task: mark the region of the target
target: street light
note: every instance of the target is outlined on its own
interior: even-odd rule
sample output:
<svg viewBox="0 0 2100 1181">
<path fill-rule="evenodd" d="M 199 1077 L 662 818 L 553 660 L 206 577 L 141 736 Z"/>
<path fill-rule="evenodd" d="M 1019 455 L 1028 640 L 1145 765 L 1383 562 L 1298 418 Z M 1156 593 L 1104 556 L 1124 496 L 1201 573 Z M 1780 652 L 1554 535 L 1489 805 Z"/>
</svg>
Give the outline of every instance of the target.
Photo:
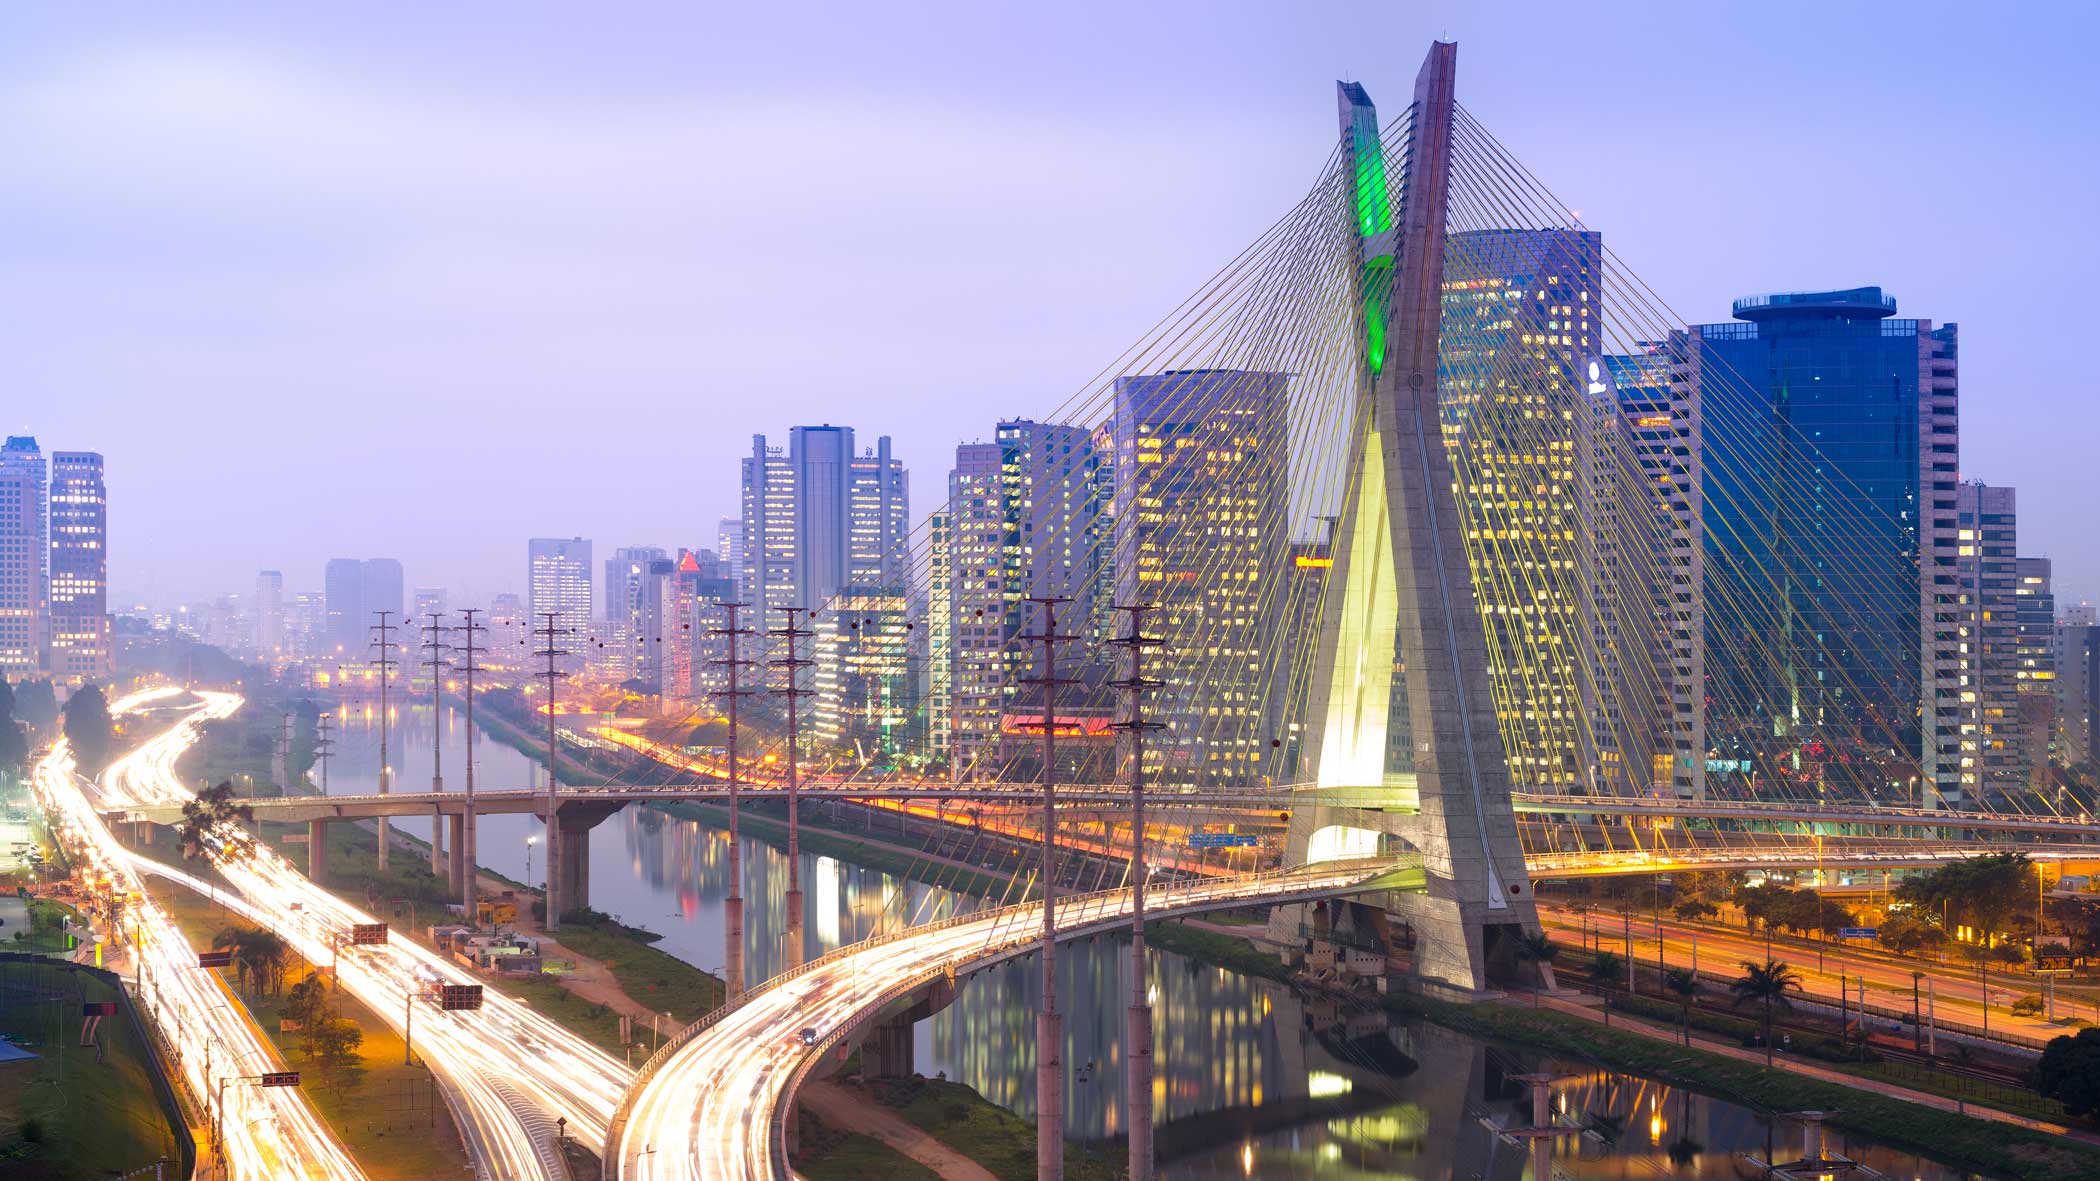
<svg viewBox="0 0 2100 1181">
<path fill-rule="evenodd" d="M 526 888 L 531 888 L 532 882 L 532 859 L 533 847 L 538 843 L 538 836 L 529 834 L 525 839 L 526 848 L 525 877 Z"/>
</svg>

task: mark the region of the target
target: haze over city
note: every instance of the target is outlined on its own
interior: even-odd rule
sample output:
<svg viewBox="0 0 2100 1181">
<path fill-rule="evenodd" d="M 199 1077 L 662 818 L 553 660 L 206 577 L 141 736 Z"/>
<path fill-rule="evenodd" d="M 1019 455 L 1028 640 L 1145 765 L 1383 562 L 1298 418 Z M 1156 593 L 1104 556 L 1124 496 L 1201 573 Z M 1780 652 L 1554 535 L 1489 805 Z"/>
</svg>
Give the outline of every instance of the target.
<svg viewBox="0 0 2100 1181">
<path fill-rule="evenodd" d="M 505 6 L 500 4 L 0 14 L 0 359 L 11 393 L 0 449 L 0 1168 L 9 1181 L 1206 1181 L 2100 1178 L 2100 606 L 2087 348 L 2100 176 L 2092 6 L 1291 3 Z"/>
<path fill-rule="evenodd" d="M 953 445 L 1063 401 L 1268 224 L 1330 150 L 1331 78 L 1361 78 L 1374 94 L 1404 94 L 1410 57 L 1377 50 L 1446 34 L 1469 44 L 1471 109 L 1689 322 L 1725 320 L 1731 299 L 1757 291 L 1880 285 L 1910 314 L 1963 325 L 1963 474 L 2021 486 L 2023 550 L 2056 557 L 2060 590 L 2081 598 L 2100 562 L 2078 481 L 2100 432 L 2075 395 L 2081 337 L 2058 326 L 2083 303 L 2100 187 L 2086 119 L 2100 97 L 2082 54 L 2096 23 L 2087 5 L 1909 7 L 1900 21 L 1871 6 L 1605 4 L 1550 16 L 1520 6 L 1215 4 L 1059 8 L 795 6 L 786 12 L 644 6 L 613 22 L 545 6 L 457 6 L 402 22 L 324 10 L 131 12 L 118 19 L 18 10 L 5 17 L 0 142 L 11 160 L 0 342 L 16 398 L 8 429 L 109 454 L 115 599 L 166 606 L 240 585 L 239 571 L 276 567 L 302 588 L 339 552 L 399 555 L 413 581 L 482 595 L 519 586 L 523 537 L 585 535 L 599 544 L 712 544 L 712 521 L 737 511 L 736 461 L 754 433 L 831 420 L 892 437 L 911 474 L 916 516 L 937 500 Z"/>
</svg>

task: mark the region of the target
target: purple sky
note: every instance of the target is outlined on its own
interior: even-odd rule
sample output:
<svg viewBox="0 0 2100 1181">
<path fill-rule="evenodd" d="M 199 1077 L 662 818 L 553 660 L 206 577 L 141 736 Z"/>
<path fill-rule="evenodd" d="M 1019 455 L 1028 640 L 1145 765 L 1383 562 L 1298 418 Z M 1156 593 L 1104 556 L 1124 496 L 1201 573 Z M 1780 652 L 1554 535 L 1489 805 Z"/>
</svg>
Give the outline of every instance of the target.
<svg viewBox="0 0 2100 1181">
<path fill-rule="evenodd" d="M 317 589 L 329 555 L 398 555 L 410 581 L 479 594 L 521 587 L 526 536 L 584 534 L 599 546 L 711 544 L 751 434 L 826 419 L 893 436 L 914 473 L 915 515 L 939 494 L 955 443 L 1062 401 L 1304 192 L 1334 139 L 1334 78 L 1359 77 L 1388 112 L 1399 109 L 1430 37 L 1460 40 L 1460 98 L 1688 319 L 1725 319 L 1728 299 L 1751 291 L 1880 283 L 1914 316 L 1962 323 L 1964 474 L 2020 488 L 2022 552 L 2056 557 L 2060 593 L 2100 594 L 2100 536 L 2087 523 L 2100 430 L 2091 414 L 2093 279 L 2100 242 L 2100 84 L 2087 56 L 2100 24 L 2089 5 L 1642 4 L 805 4 L 536 9 L 513 5 L 281 6 L 285 11 L 68 16 L 12 9 L 0 19 L 0 345 L 6 428 L 110 460 L 113 578 L 123 602 L 250 589 L 257 568 L 283 568 L 290 589 Z"/>
</svg>

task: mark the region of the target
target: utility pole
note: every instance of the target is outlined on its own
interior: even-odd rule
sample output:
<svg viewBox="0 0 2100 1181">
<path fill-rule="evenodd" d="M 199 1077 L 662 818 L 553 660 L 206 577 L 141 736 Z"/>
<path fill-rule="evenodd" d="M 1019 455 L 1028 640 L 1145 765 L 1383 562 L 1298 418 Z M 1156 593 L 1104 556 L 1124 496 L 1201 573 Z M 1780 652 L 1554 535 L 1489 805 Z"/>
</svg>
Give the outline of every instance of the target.
<svg viewBox="0 0 2100 1181">
<path fill-rule="evenodd" d="M 451 649 L 443 640 L 443 635 L 448 629 L 442 624 L 443 612 L 430 612 L 425 615 L 426 623 L 422 626 L 424 655 L 419 664 L 429 670 L 432 682 L 433 726 L 433 766 L 432 793 L 444 792 L 442 773 L 442 745 L 444 733 L 443 710 L 443 670 L 452 665 L 443 655 Z M 444 850 L 444 814 L 434 810 L 431 849 L 431 867 L 433 876 L 442 877 L 445 873 Z"/>
<path fill-rule="evenodd" d="M 741 670 L 754 662 L 738 657 L 738 638 L 752 634 L 751 629 L 740 627 L 737 613 L 745 603 L 723 603 L 724 627 L 710 629 L 709 634 L 727 639 L 727 658 L 709 662 L 726 671 L 726 687 L 713 695 L 726 703 L 728 727 L 727 752 L 727 776 L 729 799 L 729 848 L 728 893 L 725 903 L 725 951 L 726 1001 L 736 1001 L 745 991 L 743 912 L 739 826 L 739 700 L 754 693 L 740 685 Z"/>
<path fill-rule="evenodd" d="M 326 795 L 329 790 L 329 762 L 334 750 L 334 716 L 332 711 L 320 710 L 316 720 L 315 756 L 321 771 L 320 786 L 321 794 Z"/>
<path fill-rule="evenodd" d="M 1056 676 L 1056 645 L 1076 638 L 1056 631 L 1056 606 L 1072 601 L 1066 596 L 1025 596 L 1022 601 L 1041 606 L 1042 632 L 1023 638 L 1041 645 L 1043 675 L 1023 681 L 1041 686 L 1043 692 L 1041 728 L 1042 744 L 1042 901 L 1043 923 L 1040 953 L 1043 973 L 1042 1008 L 1038 1015 L 1037 1079 L 1037 1181 L 1062 1181 L 1064 1119 L 1063 1115 L 1062 1022 L 1057 1003 L 1055 901 L 1057 861 L 1056 845 L 1055 776 L 1056 699 L 1058 686 L 1078 682 Z"/>
<path fill-rule="evenodd" d="M 371 663 L 379 668 L 381 677 L 380 744 L 380 761 L 378 788 L 380 795 L 390 794 L 391 776 L 389 761 L 389 685 L 391 672 L 399 663 L 394 656 L 392 633 L 398 626 L 390 621 L 392 610 L 375 610 L 379 622 L 374 626 L 379 657 Z M 388 868 L 390 836 L 389 818 L 383 815 L 377 818 L 378 841 L 376 861 L 377 869 L 383 873 Z"/>
<path fill-rule="evenodd" d="M 814 692 L 800 687 L 800 670 L 814 663 L 799 656 L 798 640 L 813 636 L 814 632 L 797 624 L 814 619 L 814 609 L 788 607 L 780 609 L 786 617 L 786 626 L 767 633 L 785 641 L 785 657 L 770 661 L 771 666 L 782 673 L 782 687 L 774 691 L 787 702 L 787 725 L 788 888 L 785 896 L 787 945 L 784 969 L 791 970 L 800 966 L 804 958 L 803 939 L 804 923 L 799 854 L 799 701 Z"/>
<path fill-rule="evenodd" d="M 478 875 L 473 712 L 476 674 L 482 671 L 477 661 L 477 636 L 488 629 L 476 619 L 480 609 L 467 608 L 462 611 L 464 622 L 455 629 L 464 639 L 459 648 L 461 658 L 457 666 L 463 674 L 465 739 L 465 794 L 462 828 L 459 840 L 464 882 L 454 884 L 462 890 L 463 920 L 470 925 L 477 925 L 477 881 Z"/>
<path fill-rule="evenodd" d="M 545 646 L 533 653 L 546 661 L 542 674 L 546 683 L 547 745 L 548 779 L 546 817 L 545 823 L 548 848 L 548 863 L 545 897 L 546 912 L 543 930 L 551 932 L 559 927 L 563 842 L 559 835 L 556 718 L 555 712 L 557 683 L 560 676 L 557 660 L 570 654 L 556 646 L 560 637 L 571 634 L 573 629 L 559 627 L 559 611 L 540 612 L 545 623 L 535 632 Z"/>
<path fill-rule="evenodd" d="M 1144 765 L 1144 735 L 1164 728 L 1163 724 L 1144 719 L 1142 694 L 1162 686 L 1160 681 L 1143 677 L 1144 649 L 1161 645 L 1161 639 L 1143 635 L 1143 617 L 1157 605 L 1135 604 L 1118 608 L 1129 615 L 1129 632 L 1110 641 L 1124 650 L 1128 661 L 1127 676 L 1113 684 L 1124 696 L 1126 717 L 1113 727 L 1129 737 L 1128 778 L 1131 793 L 1132 827 L 1131 879 L 1132 889 L 1131 999 L 1127 1014 L 1125 1050 L 1127 1064 L 1126 1123 L 1128 1135 L 1128 1181 L 1150 1181 L 1152 1174 L 1152 1020 L 1147 988 L 1148 967 L 1145 934 L 1145 902 L 1148 872 L 1145 860 Z"/>
</svg>

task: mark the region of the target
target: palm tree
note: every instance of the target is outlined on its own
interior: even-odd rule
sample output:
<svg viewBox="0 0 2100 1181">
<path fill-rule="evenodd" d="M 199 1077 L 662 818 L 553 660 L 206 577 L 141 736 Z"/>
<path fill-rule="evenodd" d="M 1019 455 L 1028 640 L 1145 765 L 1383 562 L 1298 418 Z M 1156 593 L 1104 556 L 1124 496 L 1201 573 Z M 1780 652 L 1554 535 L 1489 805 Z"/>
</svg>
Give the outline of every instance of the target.
<svg viewBox="0 0 2100 1181">
<path fill-rule="evenodd" d="M 1534 1008 L 1538 1008 L 1540 995 L 1552 962 L 1560 953 L 1562 948 L 1541 931 L 1521 933 L 1515 944 L 1515 955 L 1520 960 L 1534 965 L 1538 974 L 1533 988 Z"/>
<path fill-rule="evenodd" d="M 1763 1023 L 1768 1065 L 1772 1065 L 1774 1049 L 1772 1039 L 1773 1005 L 1792 1010 L 1787 990 L 1800 988 L 1801 978 L 1792 968 L 1783 962 L 1769 959 L 1763 966 L 1743 961 L 1745 974 L 1730 983 L 1729 988 L 1735 999 L 1733 1004 L 1738 1007 L 1747 1002 L 1757 1001 L 1763 1004 Z"/>
<path fill-rule="evenodd" d="M 1697 973 L 1687 968 L 1670 968 L 1665 972 L 1662 983 L 1666 990 L 1677 995 L 1681 1002 L 1684 1044 L 1689 1047 L 1689 1007 L 1700 991 L 1701 983 Z"/>
<path fill-rule="evenodd" d="M 1605 1025 L 1609 1024 L 1610 1001 L 1609 990 L 1623 968 L 1624 961 L 1618 953 L 1600 949 L 1593 956 L 1591 970 L 1593 980 L 1597 983 L 1604 999 L 1603 1014 Z"/>
<path fill-rule="evenodd" d="M 224 928 L 213 937 L 212 946 L 214 950 L 232 950 L 232 965 L 236 971 L 237 983 L 245 987 L 253 964 L 249 951 L 253 931 L 249 928 L 231 925 Z"/>
<path fill-rule="evenodd" d="M 267 930 L 255 930 L 241 948 L 255 981 L 255 989 L 259 997 L 266 990 L 273 994 L 281 992 L 291 950 L 287 942 L 275 932 Z"/>
</svg>

